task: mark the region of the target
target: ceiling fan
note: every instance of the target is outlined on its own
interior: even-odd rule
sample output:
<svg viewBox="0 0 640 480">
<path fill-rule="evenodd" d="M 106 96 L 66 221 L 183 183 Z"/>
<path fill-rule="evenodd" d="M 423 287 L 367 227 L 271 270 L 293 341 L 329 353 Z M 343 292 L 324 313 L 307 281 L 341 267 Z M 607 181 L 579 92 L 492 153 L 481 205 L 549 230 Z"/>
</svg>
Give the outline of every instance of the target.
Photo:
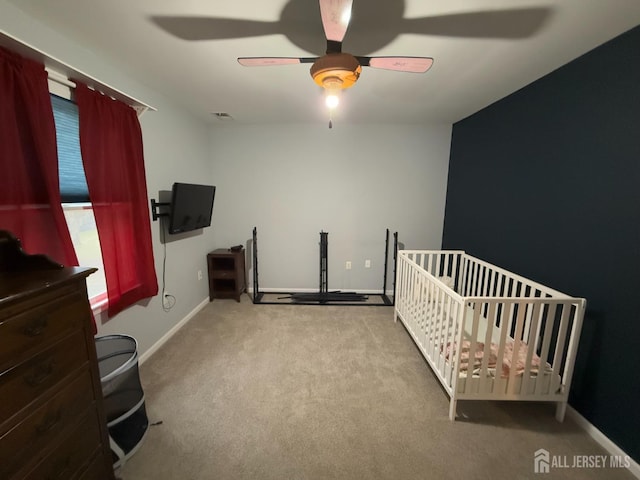
<svg viewBox="0 0 640 480">
<path fill-rule="evenodd" d="M 321 18 L 326 40 L 326 54 L 319 57 L 241 57 L 237 59 L 241 65 L 250 67 L 282 65 L 304 63 L 311 63 L 310 73 L 314 81 L 325 90 L 327 105 L 330 109 L 338 105 L 338 92 L 354 85 L 357 81 L 362 71 L 362 67 L 368 67 L 405 72 L 418 73 L 425 73 L 433 65 L 433 58 L 429 57 L 387 56 L 357 56 L 342 51 L 342 43 L 349 25 L 353 0 L 319 0 Z"/>
<path fill-rule="evenodd" d="M 150 20 L 173 36 L 186 41 L 214 40 L 255 37 L 266 35 L 283 35 L 294 45 L 317 56 L 324 50 L 324 55 L 311 57 L 239 57 L 238 62 L 245 66 L 267 66 L 306 63 L 311 64 L 311 75 L 318 85 L 324 88 L 329 102 L 336 102 L 340 91 L 354 85 L 364 67 L 419 73 L 428 71 L 434 61 L 429 57 L 356 56 L 342 51 L 343 41 L 348 27 L 350 31 L 348 38 L 349 50 L 367 54 L 383 48 L 401 34 L 440 36 L 451 38 L 508 39 L 518 40 L 535 35 L 553 13 L 553 8 L 545 6 L 536 6 L 429 15 L 420 17 L 404 17 L 408 0 L 386 0 L 379 2 L 357 2 L 353 6 L 353 0 L 319 0 L 319 9 L 309 7 L 309 0 L 286 0 L 277 20 L 255 20 L 200 16 L 152 15 Z M 323 29 L 326 43 L 319 41 Z M 354 21 L 350 23 L 352 8 Z"/>
</svg>

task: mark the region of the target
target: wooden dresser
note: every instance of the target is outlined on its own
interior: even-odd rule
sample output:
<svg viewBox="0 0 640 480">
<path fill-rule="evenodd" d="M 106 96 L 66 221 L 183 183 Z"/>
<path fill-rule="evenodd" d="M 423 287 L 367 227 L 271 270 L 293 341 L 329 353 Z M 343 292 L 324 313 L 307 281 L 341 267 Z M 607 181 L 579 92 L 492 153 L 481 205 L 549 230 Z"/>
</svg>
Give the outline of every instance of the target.
<svg viewBox="0 0 640 480">
<path fill-rule="evenodd" d="M 64 268 L 42 256 L 26 256 L 19 247 L 19 243 L 8 232 L 0 231 L 0 479 L 15 480 L 22 479 L 101 480 L 114 478 L 94 342 L 92 317 L 86 289 L 86 277 L 96 270 L 91 268 Z"/>
</svg>

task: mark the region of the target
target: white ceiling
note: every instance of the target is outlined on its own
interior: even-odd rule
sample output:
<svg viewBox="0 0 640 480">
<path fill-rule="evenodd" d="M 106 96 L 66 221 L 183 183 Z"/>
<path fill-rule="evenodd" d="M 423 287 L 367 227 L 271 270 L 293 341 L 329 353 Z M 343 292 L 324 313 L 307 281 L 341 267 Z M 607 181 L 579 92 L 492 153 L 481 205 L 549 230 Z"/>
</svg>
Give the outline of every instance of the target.
<svg viewBox="0 0 640 480">
<path fill-rule="evenodd" d="M 446 2 L 420 0 L 354 0 L 352 20 L 342 49 L 355 55 L 432 56 L 436 62 L 425 75 L 365 68 L 356 86 L 344 91 L 339 109 L 334 115 L 334 123 L 453 123 L 475 112 L 640 23 L 640 0 L 450 0 Z M 240 0 L 230 1 L 194 0 L 9 0 L 15 6 L 126 70 L 135 78 L 172 98 L 202 118 L 219 123 L 210 112 L 229 112 L 237 123 L 260 123 L 327 122 L 328 114 L 319 89 L 309 75 L 309 64 L 249 68 L 238 65 L 237 56 L 322 56 L 325 46 L 317 0 Z M 241 22 L 222 21 L 230 18 Z"/>
</svg>

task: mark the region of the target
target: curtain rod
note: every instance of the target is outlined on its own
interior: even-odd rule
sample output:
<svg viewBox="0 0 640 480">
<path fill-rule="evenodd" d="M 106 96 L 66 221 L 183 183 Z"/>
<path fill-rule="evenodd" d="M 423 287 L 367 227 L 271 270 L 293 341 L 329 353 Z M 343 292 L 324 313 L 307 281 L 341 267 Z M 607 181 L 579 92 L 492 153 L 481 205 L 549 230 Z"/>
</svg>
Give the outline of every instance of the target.
<svg viewBox="0 0 640 480">
<path fill-rule="evenodd" d="M 128 104 L 141 114 L 147 110 L 157 111 L 157 109 L 119 90 L 112 87 L 60 60 L 33 46 L 13 36 L 0 29 L 0 46 L 3 46 L 27 58 L 43 63 L 48 75 L 51 80 L 71 88 L 75 88 L 76 84 L 68 78 L 76 78 L 95 90 Z"/>
<path fill-rule="evenodd" d="M 49 79 L 64 86 L 71 88 L 76 88 L 76 83 L 70 80 L 63 75 L 47 67 L 45 67 L 47 74 Z"/>
</svg>

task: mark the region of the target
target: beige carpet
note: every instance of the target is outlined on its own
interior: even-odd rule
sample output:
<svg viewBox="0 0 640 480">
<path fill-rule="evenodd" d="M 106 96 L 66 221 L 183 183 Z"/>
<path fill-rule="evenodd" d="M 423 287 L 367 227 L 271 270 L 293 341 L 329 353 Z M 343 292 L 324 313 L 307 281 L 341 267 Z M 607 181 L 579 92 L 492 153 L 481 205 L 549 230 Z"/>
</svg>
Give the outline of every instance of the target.
<svg viewBox="0 0 640 480">
<path fill-rule="evenodd" d="M 141 448 L 117 473 L 123 480 L 296 479 L 521 479 L 528 478 L 633 479 L 628 470 L 555 468 L 548 474 L 534 474 L 534 452 L 542 447 L 573 462 L 573 456 L 605 453 L 570 420 L 557 424 L 551 405 L 505 402 L 459 402 L 457 422 L 448 420 L 448 398 L 402 326 L 393 321 L 393 307 L 253 305 L 245 295 L 241 303 L 221 299 L 209 304 L 140 368 L 149 420 L 163 424 L 151 427 Z"/>
</svg>

